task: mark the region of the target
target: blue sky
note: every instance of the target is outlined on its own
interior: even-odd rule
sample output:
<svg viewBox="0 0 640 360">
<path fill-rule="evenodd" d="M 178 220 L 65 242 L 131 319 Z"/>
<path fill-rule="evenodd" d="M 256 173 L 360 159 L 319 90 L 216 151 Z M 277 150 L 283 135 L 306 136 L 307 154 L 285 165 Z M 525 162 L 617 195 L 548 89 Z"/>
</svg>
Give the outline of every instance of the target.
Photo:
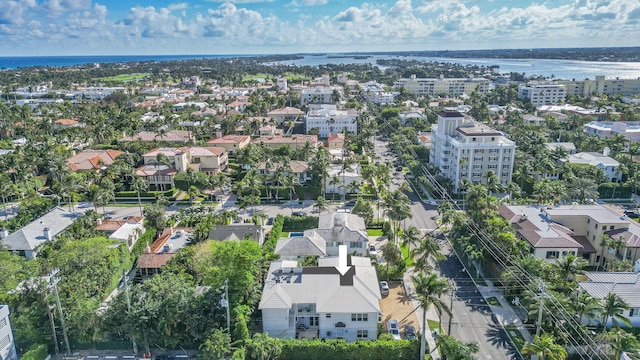
<svg viewBox="0 0 640 360">
<path fill-rule="evenodd" d="M 231 1 L 205 0 L 168 1 L 132 0 L 0 0 L 0 56 L 63 55 L 188 54 L 279 54 L 307 52 L 379 51 L 611 46 L 640 46 L 640 0 L 555 0 L 532 2 L 521 0 L 295 0 L 235 0 Z"/>
</svg>

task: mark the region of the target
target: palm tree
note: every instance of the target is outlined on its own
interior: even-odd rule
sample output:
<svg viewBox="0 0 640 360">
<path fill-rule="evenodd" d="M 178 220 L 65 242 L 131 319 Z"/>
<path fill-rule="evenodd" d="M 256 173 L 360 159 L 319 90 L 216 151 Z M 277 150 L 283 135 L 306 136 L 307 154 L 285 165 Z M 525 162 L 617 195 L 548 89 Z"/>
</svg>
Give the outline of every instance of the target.
<svg viewBox="0 0 640 360">
<path fill-rule="evenodd" d="M 429 271 L 433 269 L 430 263 L 430 259 L 433 258 L 436 260 L 440 260 L 443 258 L 440 247 L 435 240 L 435 239 L 430 236 L 424 236 L 416 248 L 412 250 L 411 254 L 415 260 L 415 268 L 421 271 Z"/>
<path fill-rule="evenodd" d="M 323 196 L 319 196 L 313 206 L 314 208 L 318 210 L 318 213 L 320 216 L 321 212 L 329 210 L 328 209 L 328 204 L 324 197 Z"/>
<path fill-rule="evenodd" d="M 567 352 L 563 346 L 556 344 L 554 337 L 549 334 L 544 334 L 540 336 L 535 335 L 532 342 L 527 342 L 522 348 L 522 354 L 531 356 L 535 354 L 541 360 L 547 359 L 552 360 L 561 360 L 567 358 Z"/>
<path fill-rule="evenodd" d="M 571 198 L 578 201 L 580 203 L 585 203 L 586 199 L 597 199 L 599 194 L 597 190 L 598 190 L 598 186 L 592 179 L 580 177 L 571 182 L 568 189 L 568 193 Z"/>
<path fill-rule="evenodd" d="M 333 186 L 332 197 L 332 202 L 334 202 L 335 201 L 336 185 L 338 185 L 342 184 L 342 182 L 337 174 L 336 176 L 335 174 L 328 184 Z"/>
<path fill-rule="evenodd" d="M 603 234 L 600 242 L 599 245 L 601 249 L 600 261 L 598 265 L 598 270 L 600 270 L 600 268 L 604 268 L 605 264 L 604 252 L 606 248 L 610 248 L 614 241 L 612 237 L 611 237 L 607 234 Z"/>
<path fill-rule="evenodd" d="M 426 325 L 427 321 L 426 317 L 426 313 L 431 306 L 435 308 L 438 314 L 440 322 L 442 313 L 446 313 L 451 317 L 451 311 L 441 297 L 449 291 L 450 285 L 446 279 L 438 277 L 437 273 L 426 276 L 419 272 L 417 275 L 413 275 L 412 280 L 415 286 L 416 294 L 419 304 L 423 311 L 421 344 L 420 349 L 420 359 L 424 359 L 426 344 Z"/>
<path fill-rule="evenodd" d="M 556 271 L 563 282 L 563 286 L 566 287 L 569 281 L 575 279 L 575 275 L 581 275 L 585 273 L 584 268 L 589 264 L 586 260 L 580 257 L 576 257 L 574 254 L 570 254 L 557 261 L 553 266 Z"/>
<path fill-rule="evenodd" d="M 421 237 L 420 231 L 414 226 L 411 226 L 405 230 L 401 236 L 402 239 L 405 244 L 411 245 L 415 246 L 415 245 L 420 243 Z"/>
<path fill-rule="evenodd" d="M 136 191 L 137 195 L 138 203 L 140 212 L 140 216 L 143 216 L 143 208 L 141 202 L 141 193 L 147 191 L 148 187 L 147 183 L 143 178 L 136 176 L 133 181 L 132 185 L 131 185 L 133 190 Z"/>
<path fill-rule="evenodd" d="M 583 316 L 590 320 L 588 322 L 597 316 L 601 307 L 598 299 L 593 297 L 586 292 L 582 292 L 571 300 L 571 307 L 573 311 L 577 316 L 579 323 L 582 323 Z"/>
<path fill-rule="evenodd" d="M 620 328 L 616 328 L 606 333 L 604 337 L 608 344 L 614 352 L 612 359 L 622 359 L 622 354 L 627 352 L 632 359 L 640 359 L 640 343 L 635 335 Z"/>
<path fill-rule="evenodd" d="M 619 322 L 622 322 L 624 325 L 631 326 L 630 320 L 622 314 L 630 309 L 629 305 L 618 295 L 614 293 L 609 293 L 603 300 L 601 311 L 603 328 L 603 335 L 606 330 L 609 319 L 611 319 L 613 325 L 617 327 L 619 326 Z"/>
</svg>

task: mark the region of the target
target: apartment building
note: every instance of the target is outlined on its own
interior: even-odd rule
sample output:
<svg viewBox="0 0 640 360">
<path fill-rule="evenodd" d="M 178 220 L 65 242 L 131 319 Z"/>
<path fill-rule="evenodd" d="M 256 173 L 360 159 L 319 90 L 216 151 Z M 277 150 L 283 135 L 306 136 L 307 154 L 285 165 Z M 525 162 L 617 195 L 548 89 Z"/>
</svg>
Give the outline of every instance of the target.
<svg viewBox="0 0 640 360">
<path fill-rule="evenodd" d="M 312 88 L 306 88 L 301 91 L 300 99 L 301 107 L 310 104 L 323 104 L 334 103 L 333 98 L 334 90 L 339 90 L 340 89 L 325 85 L 319 85 Z"/>
<path fill-rule="evenodd" d="M 467 180 L 477 183 L 486 183 L 486 173 L 490 170 L 497 174 L 500 184 L 506 186 L 511 180 L 514 164 L 516 144 L 502 133 L 476 121 L 472 118 L 464 115 L 457 111 L 445 109 L 438 114 L 438 123 L 432 126 L 430 160 L 432 166 L 439 169 L 442 175 L 452 180 L 456 191 L 458 191 L 462 181 Z"/>
<path fill-rule="evenodd" d="M 519 86 L 518 95 L 519 99 L 528 100 L 535 106 L 552 105 L 563 103 L 567 94 L 566 87 L 563 85 L 552 83 L 530 83 Z"/>
<path fill-rule="evenodd" d="M 487 93 L 491 90 L 492 84 L 490 80 L 482 78 L 445 78 L 441 76 L 438 78 L 417 78 L 416 75 L 411 75 L 410 78 L 402 78 L 393 83 L 393 88 L 397 90 L 404 88 L 407 92 L 421 96 L 431 96 L 441 94 L 445 94 L 449 96 L 459 96 L 464 94 L 469 95 L 476 90 L 483 94 Z"/>
<path fill-rule="evenodd" d="M 358 115 L 356 110 L 350 109 L 338 110 L 336 105 L 324 104 L 322 105 L 312 106 L 310 108 L 305 116 L 305 132 L 308 133 L 312 129 L 317 128 L 319 137 L 326 138 L 332 133 L 336 133 L 344 131 L 346 129 L 349 133 L 357 134 L 357 124 L 355 120 Z"/>
<path fill-rule="evenodd" d="M 18 358 L 11 326 L 9 316 L 10 313 L 7 305 L 0 305 L 0 359 L 7 360 L 17 360 Z"/>
<path fill-rule="evenodd" d="M 399 94 L 397 93 L 385 91 L 382 85 L 374 81 L 360 84 L 362 98 L 363 97 L 367 103 L 368 102 L 380 104 L 384 104 L 393 103 L 395 98 Z"/>
<path fill-rule="evenodd" d="M 565 86 L 567 91 L 567 95 L 575 95 L 585 97 L 594 94 L 604 94 L 612 96 L 616 95 L 627 96 L 632 96 L 640 94 L 640 78 L 632 79 L 622 79 L 618 78 L 612 79 L 607 79 L 603 76 L 596 76 L 595 80 L 585 79 L 586 80 L 557 81 L 557 83 Z"/>
</svg>

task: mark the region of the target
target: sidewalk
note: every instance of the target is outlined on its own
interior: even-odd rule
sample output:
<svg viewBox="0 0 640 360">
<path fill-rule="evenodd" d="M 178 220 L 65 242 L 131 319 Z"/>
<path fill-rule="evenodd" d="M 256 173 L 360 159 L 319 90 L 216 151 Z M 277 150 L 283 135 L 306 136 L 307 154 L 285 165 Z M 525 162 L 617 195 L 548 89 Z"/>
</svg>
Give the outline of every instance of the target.
<svg viewBox="0 0 640 360">
<path fill-rule="evenodd" d="M 490 309 L 495 315 L 499 324 L 503 327 L 512 325 L 516 327 L 526 342 L 532 342 L 532 336 L 512 308 L 508 301 L 504 298 L 502 289 L 495 289 L 490 281 L 485 279 L 488 286 L 476 285 L 486 302 L 488 298 L 494 297 L 497 298 L 501 306 L 497 306 L 489 305 Z"/>
<path fill-rule="evenodd" d="M 419 331 L 422 331 L 423 310 L 420 306 L 415 293 L 415 288 L 411 277 L 414 273 L 412 268 L 406 271 L 403 279 L 405 288 L 406 294 L 411 297 L 413 303 L 420 327 Z M 425 336 L 428 347 L 427 353 L 431 354 L 432 359 L 439 360 L 440 356 L 430 329 L 427 323 L 425 325 Z M 426 319 L 429 320 L 439 321 L 438 315 L 433 306 L 430 306 L 428 310 L 427 309 Z"/>
</svg>

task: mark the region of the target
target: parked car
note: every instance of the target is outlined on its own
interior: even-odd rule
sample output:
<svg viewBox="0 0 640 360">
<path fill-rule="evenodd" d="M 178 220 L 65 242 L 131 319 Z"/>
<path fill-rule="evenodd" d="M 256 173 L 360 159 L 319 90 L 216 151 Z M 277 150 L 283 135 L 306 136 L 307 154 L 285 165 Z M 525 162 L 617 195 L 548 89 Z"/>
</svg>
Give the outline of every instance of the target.
<svg viewBox="0 0 640 360">
<path fill-rule="evenodd" d="M 306 214 L 304 212 L 296 211 L 291 213 L 293 214 L 291 215 L 296 216 L 306 216 Z"/>
<path fill-rule="evenodd" d="M 400 172 L 404 169 L 400 166 L 398 166 L 396 169 L 397 172 Z"/>
<path fill-rule="evenodd" d="M 347 201 L 344 205 L 346 207 L 351 207 L 355 206 L 356 202 L 355 200 L 349 200 L 351 201 Z"/>
<path fill-rule="evenodd" d="M 375 244 L 369 244 L 369 256 L 372 257 L 377 257 L 377 252 Z"/>
<path fill-rule="evenodd" d="M 624 211 L 624 214 L 630 218 L 638 218 L 639 216 L 637 212 L 632 210 L 628 210 Z"/>
<path fill-rule="evenodd" d="M 275 219 L 272 217 L 268 218 L 268 219 L 266 223 L 266 225 L 273 225 Z"/>
<path fill-rule="evenodd" d="M 381 293 L 384 297 L 385 296 L 389 294 L 389 286 L 387 282 L 388 281 L 381 281 L 380 283 L 380 287 Z"/>
<path fill-rule="evenodd" d="M 398 325 L 398 321 L 394 319 L 392 319 L 388 321 L 388 325 L 387 327 L 388 333 L 392 335 L 395 340 L 399 340 L 401 339 L 399 330 Z"/>
<path fill-rule="evenodd" d="M 406 325 L 404 331 L 406 340 L 414 340 L 416 337 L 416 330 L 414 326 L 412 325 Z"/>
</svg>

